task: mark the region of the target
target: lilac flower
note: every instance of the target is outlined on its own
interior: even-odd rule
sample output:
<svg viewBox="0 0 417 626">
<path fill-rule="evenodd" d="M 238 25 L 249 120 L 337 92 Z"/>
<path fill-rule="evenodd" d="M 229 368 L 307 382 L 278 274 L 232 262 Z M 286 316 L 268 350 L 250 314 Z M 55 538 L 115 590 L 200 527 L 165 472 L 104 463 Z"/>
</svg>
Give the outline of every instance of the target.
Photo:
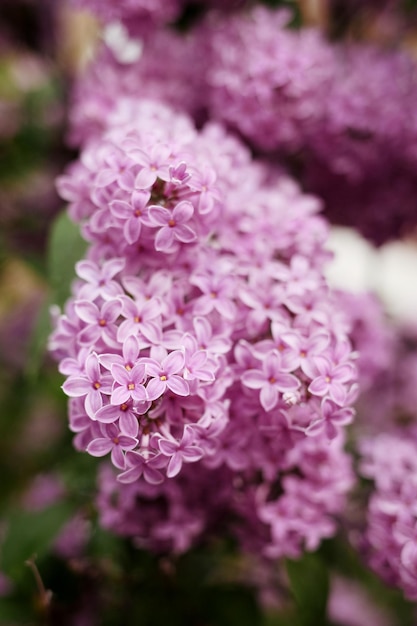
<svg viewBox="0 0 417 626">
<path fill-rule="evenodd" d="M 122 307 L 122 316 L 126 318 L 119 327 L 117 339 L 123 343 L 130 335 L 135 335 L 139 332 L 147 341 L 154 343 L 159 343 L 162 338 L 161 328 L 158 323 L 160 312 L 160 305 L 157 299 L 153 299 L 145 301 L 135 301 L 124 295 L 121 297 Z"/>
<path fill-rule="evenodd" d="M 134 191 L 132 194 L 131 204 L 123 200 L 113 200 L 110 204 L 110 211 L 114 216 L 123 222 L 123 233 L 128 243 L 133 244 L 139 239 L 141 232 L 142 224 L 149 225 L 148 210 L 146 206 L 150 198 L 150 193 L 143 191 Z"/>
<path fill-rule="evenodd" d="M 115 381 L 110 400 L 111 404 L 116 405 L 122 405 L 126 403 L 131 399 L 134 403 L 141 403 L 146 402 L 149 398 L 146 390 L 143 384 L 146 378 L 145 371 L 145 362 L 140 360 L 129 370 L 117 363 L 113 364 L 111 368 L 111 373 Z"/>
<path fill-rule="evenodd" d="M 84 299 L 94 300 L 97 296 L 101 296 L 104 300 L 109 300 L 123 293 L 119 283 L 112 279 L 125 267 L 125 261 L 122 259 L 112 259 L 105 262 L 101 268 L 97 264 L 92 261 L 84 260 L 77 263 L 76 268 L 77 275 L 87 282 L 78 294 L 80 299 Z"/>
<path fill-rule="evenodd" d="M 160 363 L 152 359 L 148 359 L 146 365 L 146 374 L 151 377 L 147 385 L 146 391 L 149 399 L 154 400 L 159 397 L 168 389 L 177 395 L 186 396 L 189 394 L 189 386 L 182 376 L 177 374 L 183 370 L 185 361 L 184 353 L 177 349 L 166 356 Z"/>
<path fill-rule="evenodd" d="M 352 408 L 342 408 L 327 398 L 324 398 L 321 405 L 321 415 L 315 421 L 311 422 L 306 430 L 306 434 L 313 436 L 324 429 L 327 436 L 330 440 L 335 438 L 340 433 L 340 427 L 353 422 L 354 412 Z"/>
<path fill-rule="evenodd" d="M 319 376 L 315 377 L 309 387 L 309 391 L 315 395 L 322 397 L 328 395 L 337 405 L 342 406 L 346 403 L 347 391 L 344 384 L 353 380 L 354 376 L 354 366 L 350 363 L 342 363 L 335 366 L 327 357 L 321 356 L 314 359 L 314 363 L 315 367 L 319 373 Z"/>
<path fill-rule="evenodd" d="M 84 404 L 87 415 L 92 419 L 95 419 L 95 414 L 103 406 L 103 399 L 102 394 L 110 395 L 111 389 L 111 376 L 101 373 L 99 361 L 97 355 L 93 353 L 87 357 L 85 365 L 85 376 L 79 376 L 72 375 L 67 378 L 62 387 L 65 393 L 71 397 L 84 397 Z"/>
<path fill-rule="evenodd" d="M 155 246 L 156 250 L 169 253 L 174 249 L 175 242 L 189 243 L 194 242 L 197 238 L 196 232 L 187 224 L 192 218 L 194 211 L 192 204 L 186 201 L 177 204 L 172 211 L 160 206 L 151 206 L 149 209 L 149 217 L 150 223 L 154 226 L 160 226 L 155 239 Z"/>
<path fill-rule="evenodd" d="M 78 339 L 80 343 L 86 345 L 95 343 L 101 337 L 108 345 L 112 345 L 116 342 L 117 328 L 115 323 L 121 311 L 121 302 L 114 300 L 104 302 L 101 309 L 95 304 L 86 300 L 80 300 L 75 302 L 74 306 L 77 314 L 87 325 L 78 335 Z"/>
<path fill-rule="evenodd" d="M 118 422 L 118 425 L 122 434 L 135 438 L 138 436 L 139 428 L 138 415 L 145 413 L 149 408 L 151 402 L 139 402 L 140 410 L 137 403 L 134 407 L 132 399 L 117 406 L 110 404 L 103 406 L 96 414 L 96 419 L 98 422 L 106 424 Z"/>
<path fill-rule="evenodd" d="M 230 277 L 207 274 L 203 275 L 195 275 L 192 279 L 192 283 L 198 287 L 202 291 L 203 295 L 198 298 L 195 305 L 195 313 L 200 316 L 209 314 L 213 309 L 217 311 L 228 320 L 232 320 L 236 313 L 235 305 L 231 299 L 233 296 L 233 282 Z"/>
<path fill-rule="evenodd" d="M 118 469 L 125 469 L 125 459 L 123 451 L 134 449 L 138 443 L 138 439 L 121 434 L 114 424 L 105 424 L 102 428 L 103 436 L 92 440 L 87 447 L 87 452 L 93 456 L 100 457 L 104 456 L 111 452 L 111 458 L 112 462 Z"/>
<path fill-rule="evenodd" d="M 183 336 L 182 341 L 185 350 L 184 371 L 184 378 L 188 381 L 197 379 L 208 382 L 213 382 L 215 379 L 214 371 L 218 368 L 216 362 L 209 358 L 208 353 L 198 347 L 197 340 L 191 335 L 187 334 Z"/>
<path fill-rule="evenodd" d="M 189 118 L 157 102 L 140 100 L 130 84 L 131 96 L 109 105 L 93 140 L 86 142 L 77 165 L 69 169 L 67 184 L 71 189 L 70 202 L 87 242 L 89 281 L 76 281 L 64 315 L 57 318 L 50 349 L 68 375 L 70 427 L 75 434 L 74 446 L 100 457 L 110 452 L 118 476 L 104 469 L 98 498 L 101 522 L 119 534 L 133 538 L 135 545 L 157 551 L 183 551 L 224 522 L 246 552 L 299 555 L 305 545 L 312 548 L 336 530 L 334 516 L 340 514 L 352 481 L 349 458 L 343 449 L 344 423 L 350 420 L 356 371 L 350 342 L 346 339 L 350 319 L 324 281 L 327 228 L 325 220 L 317 214 L 320 202 L 304 195 L 288 176 L 273 177 L 265 163 L 254 162 L 249 151 L 216 123 L 195 131 Z M 336 403 L 329 386 L 321 396 L 308 391 L 330 372 L 320 370 L 322 360 L 342 378 L 343 406 Z M 112 341 L 88 329 L 94 308 L 95 319 L 108 307 L 118 311 Z M 174 233 L 179 226 L 192 229 L 192 246 Z M 85 413 L 86 394 L 99 393 L 94 412 Z M 91 381 L 85 372 L 92 357 L 97 368 Z M 141 216 L 134 215 L 132 198 L 137 194 Z M 120 78 L 130 81 L 134 75 L 121 69 Z M 94 381 L 107 383 L 103 392 L 94 388 Z M 110 270 L 100 286 L 103 268 Z M 168 220 L 179 216 L 175 227 Z"/>
<path fill-rule="evenodd" d="M 254 389 L 260 389 L 260 402 L 265 411 L 270 411 L 277 405 L 279 397 L 279 392 L 283 393 L 296 391 L 300 385 L 299 381 L 294 375 L 283 372 L 281 362 L 281 356 L 277 351 L 273 351 L 264 358 L 262 366 L 262 370 L 256 369 L 251 369 L 243 373 L 242 380 L 243 384 L 249 388 Z"/>
<path fill-rule="evenodd" d="M 129 483 L 136 482 L 142 475 L 148 484 L 161 484 L 164 480 L 164 476 L 159 470 L 166 466 L 166 458 L 160 454 L 153 455 L 146 458 L 138 452 L 128 451 L 126 454 L 126 461 L 127 469 L 116 477 L 120 482 L 128 484 Z"/>
<path fill-rule="evenodd" d="M 203 451 L 201 448 L 194 444 L 195 436 L 193 429 L 190 425 L 186 425 L 184 429 L 184 433 L 180 442 L 170 438 L 159 437 L 157 441 L 159 449 L 163 455 L 170 457 L 170 459 L 167 470 L 167 477 L 172 478 L 179 473 L 184 462 L 194 462 L 200 459 L 203 455 Z"/>
</svg>

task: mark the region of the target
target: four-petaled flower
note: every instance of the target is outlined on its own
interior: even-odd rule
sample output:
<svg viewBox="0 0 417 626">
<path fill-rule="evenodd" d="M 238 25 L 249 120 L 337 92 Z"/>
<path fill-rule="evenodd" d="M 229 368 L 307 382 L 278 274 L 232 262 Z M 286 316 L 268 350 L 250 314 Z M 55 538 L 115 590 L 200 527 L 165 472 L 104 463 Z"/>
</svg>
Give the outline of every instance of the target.
<svg viewBox="0 0 417 626">
<path fill-rule="evenodd" d="M 157 233 L 155 239 L 155 250 L 163 252 L 170 252 L 174 250 L 176 242 L 189 243 L 194 242 L 197 238 L 196 232 L 187 224 L 192 218 L 194 211 L 193 205 L 187 201 L 181 201 L 171 210 L 156 205 L 149 207 L 149 218 L 152 225 L 160 228 Z"/>
<path fill-rule="evenodd" d="M 330 361 L 326 356 L 319 356 L 314 359 L 314 364 L 318 374 L 312 381 L 308 388 L 309 392 L 320 397 L 328 395 L 337 405 L 342 406 L 346 403 L 347 393 L 346 383 L 354 380 L 355 376 L 355 367 L 350 363 L 341 363 L 336 365 Z"/>
<path fill-rule="evenodd" d="M 150 193 L 142 190 L 133 191 L 130 203 L 123 200 L 114 200 L 109 205 L 111 213 L 123 223 L 123 233 L 126 240 L 129 244 L 133 244 L 139 239 L 142 228 L 142 224 L 149 225 L 148 212 L 147 204 L 150 198 Z"/>
<path fill-rule="evenodd" d="M 167 389 L 171 390 L 174 394 L 181 396 L 188 396 L 190 392 L 188 384 L 181 375 L 177 375 L 184 369 L 185 359 L 184 354 L 181 350 L 176 350 L 167 355 L 160 363 L 154 359 L 146 359 L 146 370 L 151 379 L 148 383 L 146 389 L 149 400 L 154 400 L 160 397 Z"/>
<path fill-rule="evenodd" d="M 183 437 L 179 443 L 174 437 L 165 438 L 160 435 L 156 437 L 159 449 L 163 455 L 171 457 L 168 465 L 166 474 L 168 478 L 172 478 L 180 472 L 183 462 L 194 462 L 200 460 L 204 454 L 202 449 L 194 443 L 195 435 L 191 426 L 187 424 L 184 429 Z"/>
<path fill-rule="evenodd" d="M 114 424 L 104 424 L 102 427 L 103 436 L 94 439 L 87 445 L 87 452 L 93 456 L 100 457 L 104 456 L 110 452 L 112 462 L 118 469 L 125 469 L 125 457 L 122 451 L 129 450 L 133 450 L 138 444 L 138 439 L 121 434 L 119 430 Z"/>
<path fill-rule="evenodd" d="M 262 366 L 262 370 L 256 369 L 251 369 L 243 373 L 242 380 L 243 384 L 252 389 L 260 389 L 260 402 L 265 411 L 270 411 L 277 405 L 279 397 L 279 393 L 292 392 L 296 391 L 300 385 L 299 380 L 293 375 L 282 371 L 282 361 L 281 356 L 277 351 L 273 351 L 264 358 Z"/>
<path fill-rule="evenodd" d="M 103 405 L 103 401 L 102 394 L 109 394 L 111 390 L 111 375 L 101 373 L 99 360 L 96 354 L 92 353 L 87 358 L 85 364 L 85 375 L 79 376 L 75 375 L 69 376 L 62 386 L 65 393 L 71 397 L 84 397 L 84 405 L 87 415 L 92 419 L 96 419 L 95 414 Z"/>
<path fill-rule="evenodd" d="M 114 364 L 111 369 L 111 373 L 115 381 L 110 400 L 111 404 L 116 405 L 121 405 L 127 402 L 131 399 L 135 402 L 143 403 L 148 399 L 146 390 L 143 384 L 146 378 L 145 371 L 145 363 L 139 359 L 132 369 L 128 369 L 122 366 L 118 363 Z"/>
</svg>

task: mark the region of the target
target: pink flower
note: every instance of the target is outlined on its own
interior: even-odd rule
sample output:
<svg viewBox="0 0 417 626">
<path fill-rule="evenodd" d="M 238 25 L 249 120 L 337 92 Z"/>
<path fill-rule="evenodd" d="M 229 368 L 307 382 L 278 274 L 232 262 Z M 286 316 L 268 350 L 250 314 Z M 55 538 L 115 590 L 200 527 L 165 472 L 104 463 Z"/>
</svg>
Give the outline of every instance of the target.
<svg viewBox="0 0 417 626">
<path fill-rule="evenodd" d="M 90 260 L 84 260 L 77 263 L 76 268 L 77 275 L 88 283 L 82 287 L 78 293 L 79 299 L 83 299 L 94 300 L 97 296 L 101 296 L 105 300 L 111 299 L 123 293 L 120 284 L 112 279 L 125 267 L 125 259 L 117 258 L 104 262 L 102 267 Z"/>
<path fill-rule="evenodd" d="M 158 447 L 163 455 L 171 457 L 167 469 L 167 477 L 172 478 L 180 472 L 183 462 L 194 462 L 200 460 L 203 455 L 203 451 L 201 448 L 194 444 L 195 437 L 194 432 L 191 426 L 187 424 L 184 429 L 183 436 L 180 442 L 179 442 L 173 438 L 163 438 L 162 436 L 158 437 Z"/>
<path fill-rule="evenodd" d="M 213 310 L 217 310 L 219 314 L 229 320 L 233 320 L 236 314 L 236 307 L 232 300 L 234 289 L 234 282 L 230 277 L 207 273 L 195 275 L 192 279 L 192 283 L 198 287 L 202 291 L 203 295 L 199 297 L 196 301 L 194 310 L 197 315 L 206 315 Z"/>
<path fill-rule="evenodd" d="M 184 353 L 176 349 L 163 359 L 161 363 L 153 359 L 147 359 L 146 368 L 146 372 L 151 378 L 146 389 L 149 400 L 154 400 L 158 398 L 168 389 L 178 396 L 185 396 L 189 395 L 189 387 L 187 382 L 177 373 L 183 370 L 185 361 Z"/>
<path fill-rule="evenodd" d="M 87 452 L 93 456 L 97 457 L 101 457 L 111 452 L 111 459 L 113 464 L 120 469 L 124 469 L 125 465 L 125 459 L 123 451 L 134 449 L 138 443 L 138 439 L 121 434 L 118 429 L 114 424 L 105 424 L 102 428 L 103 436 L 92 440 L 87 447 Z"/>
<path fill-rule="evenodd" d="M 122 315 L 126 318 L 121 324 L 118 330 L 118 341 L 123 342 L 131 335 L 137 335 L 139 331 L 148 342 L 159 344 L 162 339 L 162 330 L 159 322 L 160 316 L 160 304 L 158 299 L 142 300 L 136 301 L 124 295 L 120 299 L 122 303 Z"/>
<path fill-rule="evenodd" d="M 97 356 L 94 352 L 87 357 L 85 365 L 85 376 L 80 376 L 72 375 L 64 383 L 62 387 L 65 393 L 71 397 L 84 397 L 84 404 L 87 415 L 94 420 L 96 412 L 102 407 L 103 403 L 102 393 L 108 395 L 111 393 L 111 378 L 108 374 L 101 374 L 99 361 Z"/>
<path fill-rule="evenodd" d="M 151 196 L 150 192 L 140 191 L 133 191 L 130 204 L 124 200 L 113 200 L 110 204 L 110 211 L 123 225 L 123 233 L 126 240 L 129 244 L 133 244 L 139 239 L 141 232 L 142 224 L 149 225 L 148 211 L 147 204 Z"/>
<path fill-rule="evenodd" d="M 353 380 L 355 375 L 355 367 L 350 363 L 344 363 L 335 365 L 325 356 L 315 357 L 314 364 L 320 375 L 314 378 L 308 389 L 313 394 L 319 396 L 324 396 L 329 395 L 332 400 L 341 407 L 345 405 L 347 397 L 347 389 L 345 384 Z"/>
<path fill-rule="evenodd" d="M 112 345 L 116 342 L 117 330 L 117 326 L 115 323 L 121 311 L 121 303 L 117 300 L 112 300 L 104 302 L 100 309 L 94 302 L 84 300 L 75 301 L 74 307 L 77 314 L 87 325 L 78 335 L 78 339 L 81 344 L 88 345 L 94 344 L 101 337 L 107 344 Z"/>
<path fill-rule="evenodd" d="M 296 391 L 300 385 L 299 380 L 294 376 L 282 371 L 282 365 L 281 356 L 278 352 L 274 351 L 267 355 L 262 364 L 262 370 L 256 369 L 249 370 L 243 373 L 242 380 L 243 384 L 252 389 L 260 389 L 260 401 L 265 411 L 270 411 L 278 404 L 279 392 L 283 393 Z"/>
<path fill-rule="evenodd" d="M 121 405 L 132 399 L 132 401 L 142 403 L 148 400 L 147 392 L 143 384 L 146 378 L 145 371 L 145 364 L 144 360 L 139 360 L 133 367 L 128 369 L 115 362 L 111 369 L 111 373 L 115 381 L 110 400 L 112 405 Z"/>
<path fill-rule="evenodd" d="M 155 243 L 155 250 L 163 252 L 170 252 L 174 250 L 176 242 L 189 243 L 196 241 L 197 237 L 196 232 L 187 224 L 192 218 L 194 211 L 193 205 L 187 201 L 182 201 L 175 206 L 172 211 L 160 206 L 153 206 L 149 207 L 149 220 L 152 225 L 161 227 L 156 234 Z"/>
</svg>

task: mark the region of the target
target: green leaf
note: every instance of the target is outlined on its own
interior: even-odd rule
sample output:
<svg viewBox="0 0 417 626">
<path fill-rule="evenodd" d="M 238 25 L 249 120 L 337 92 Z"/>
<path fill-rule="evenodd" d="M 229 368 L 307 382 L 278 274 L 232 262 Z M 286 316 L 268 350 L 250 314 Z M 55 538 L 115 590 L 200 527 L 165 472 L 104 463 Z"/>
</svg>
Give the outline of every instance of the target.
<svg viewBox="0 0 417 626">
<path fill-rule="evenodd" d="M 33 557 L 40 558 L 46 554 L 56 536 L 64 524 L 72 515 L 72 508 L 65 501 L 39 511 L 30 511 L 14 510 L 10 515 L 7 521 L 7 529 L 1 553 L 1 569 L 15 580 L 25 574 L 27 569 L 25 563 L 29 559 Z"/>
<path fill-rule="evenodd" d="M 48 337 L 51 331 L 50 311 L 50 302 L 44 302 L 40 310 L 34 327 L 31 335 L 26 368 L 26 374 L 31 382 L 33 381 L 39 373 L 41 367 L 45 356 Z"/>
<path fill-rule="evenodd" d="M 62 307 L 70 294 L 71 283 L 75 276 L 75 263 L 84 256 L 87 245 L 80 233 L 79 227 L 71 221 L 66 212 L 59 215 L 55 220 L 52 226 L 50 237 L 48 255 L 48 272 L 50 283 L 52 290 L 52 301 Z"/>
<path fill-rule="evenodd" d="M 295 599 L 298 610 L 300 625 L 305 626 L 324 626 L 326 623 L 326 611 L 329 588 L 329 575 L 326 567 L 320 558 L 317 554 L 306 553 L 299 561 L 287 561 L 287 571 L 291 585 L 291 589 Z"/>
</svg>

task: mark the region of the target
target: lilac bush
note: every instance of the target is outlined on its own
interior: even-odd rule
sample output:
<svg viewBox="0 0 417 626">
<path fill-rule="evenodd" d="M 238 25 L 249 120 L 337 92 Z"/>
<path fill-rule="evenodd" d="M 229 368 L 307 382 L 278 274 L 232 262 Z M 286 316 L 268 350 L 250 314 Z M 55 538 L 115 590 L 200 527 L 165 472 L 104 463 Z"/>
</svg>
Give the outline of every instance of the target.
<svg viewBox="0 0 417 626">
<path fill-rule="evenodd" d="M 393 626 L 413 626 L 417 594 L 415 477 L 416 331 L 388 321 L 376 297 L 330 289 L 324 276 L 333 256 L 328 250 L 329 221 L 354 225 L 376 244 L 410 233 L 415 224 L 415 63 L 391 36 L 403 27 L 396 22 L 383 39 L 387 16 L 402 13 L 399 2 L 328 2 L 320 13 L 322 30 L 299 26 L 309 3 L 265 2 L 230 0 L 110 1 L 68 0 L 69 8 L 91 10 L 101 34 L 93 57 L 68 90 L 61 85 L 62 66 L 47 60 L 48 80 L 29 92 L 18 109 L 5 100 L 11 119 L 0 124 L 0 134 L 6 143 L 1 212 L 14 218 L 11 175 L 30 200 L 44 187 L 18 173 L 34 163 L 50 195 L 50 172 L 80 151 L 56 182 L 66 209 L 52 225 L 46 264 L 25 245 L 12 247 L 16 256 L 1 274 L 0 341 L 3 351 L 1 448 L 0 617 L 9 624 L 42 623 L 95 626 L 125 623 L 220 626 L 234 619 L 244 626 L 389 623 Z M 43 166 L 43 129 L 55 128 L 66 105 L 70 151 L 57 152 Z M 38 284 L 52 287 L 37 322 L 38 299 L 28 298 L 20 313 L 13 295 L 25 291 L 29 264 Z M 14 84 L 33 85 L 32 64 L 5 61 Z M 54 4 L 54 14 L 63 31 L 47 40 L 63 47 L 65 65 L 68 8 Z M 46 18 L 50 0 L 23 3 L 29 20 Z M 25 123 L 25 115 L 36 116 L 40 106 L 47 112 L 42 124 Z M 59 367 L 45 359 L 41 349 L 49 332 L 49 350 Z M 17 25 L 20 12 L 10 0 L 6 12 Z M 83 39 L 83 10 L 75 18 Z M 20 241 L 34 238 L 28 225 Z M 57 91 L 42 100 L 53 84 Z"/>
</svg>

